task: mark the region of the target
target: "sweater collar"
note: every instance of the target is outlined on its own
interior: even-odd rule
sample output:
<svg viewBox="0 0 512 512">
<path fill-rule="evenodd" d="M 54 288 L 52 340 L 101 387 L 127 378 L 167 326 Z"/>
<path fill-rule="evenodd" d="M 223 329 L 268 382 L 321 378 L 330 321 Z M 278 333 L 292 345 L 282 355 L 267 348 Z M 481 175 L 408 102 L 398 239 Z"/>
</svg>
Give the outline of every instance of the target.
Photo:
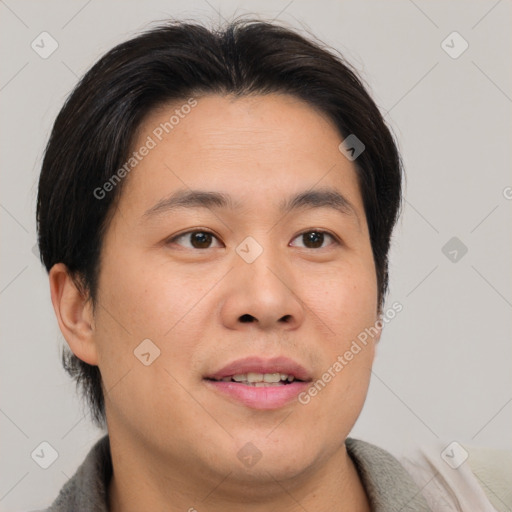
<svg viewBox="0 0 512 512">
<path fill-rule="evenodd" d="M 347 452 L 356 467 L 370 502 L 372 512 L 387 512 L 391 511 L 410 512 L 431 512 L 419 488 L 409 474 L 395 457 L 388 452 L 368 442 L 347 437 L 346 444 Z"/>
</svg>

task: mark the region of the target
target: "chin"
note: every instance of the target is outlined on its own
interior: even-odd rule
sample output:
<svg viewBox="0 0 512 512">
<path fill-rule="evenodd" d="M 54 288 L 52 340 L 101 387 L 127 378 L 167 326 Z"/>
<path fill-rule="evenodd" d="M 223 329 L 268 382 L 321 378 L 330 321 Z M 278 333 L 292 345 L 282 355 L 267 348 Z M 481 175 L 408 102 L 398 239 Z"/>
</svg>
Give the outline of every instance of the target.
<svg viewBox="0 0 512 512">
<path fill-rule="evenodd" d="M 267 430 L 260 435 L 254 435 L 237 440 L 235 444 L 235 459 L 230 458 L 228 462 L 231 466 L 230 469 L 239 481 L 255 483 L 259 481 L 263 484 L 271 481 L 292 479 L 302 474 L 315 465 L 322 452 L 322 447 L 315 447 L 305 434 L 301 436 L 286 435 L 286 432 L 281 432 L 281 435 L 273 434 Z"/>
</svg>

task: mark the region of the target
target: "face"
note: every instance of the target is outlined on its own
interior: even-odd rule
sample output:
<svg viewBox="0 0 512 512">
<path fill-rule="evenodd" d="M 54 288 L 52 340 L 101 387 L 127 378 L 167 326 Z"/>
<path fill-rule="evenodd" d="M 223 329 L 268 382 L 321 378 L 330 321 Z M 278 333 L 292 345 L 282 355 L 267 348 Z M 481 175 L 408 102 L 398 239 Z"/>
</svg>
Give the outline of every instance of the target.
<svg viewBox="0 0 512 512">
<path fill-rule="evenodd" d="M 341 136 L 325 117 L 297 98 L 275 94 L 241 98 L 204 96 L 190 109 L 173 104 L 152 112 L 140 126 L 133 150 L 153 145 L 130 172 L 105 237 L 100 265 L 98 303 L 94 319 L 94 342 L 106 392 L 107 419 L 111 435 L 144 447 L 156 465 L 174 464 L 184 474 L 201 474 L 214 480 L 231 473 L 233 479 L 256 483 L 272 476 L 278 480 L 307 474 L 344 449 L 344 441 L 359 415 L 366 396 L 374 354 L 375 338 L 348 356 L 358 335 L 377 321 L 377 284 L 370 240 L 354 164 L 339 151 Z M 182 114 L 167 135 L 161 128 L 177 108 Z M 221 194 L 189 199 L 193 191 Z M 260 386 L 243 380 L 274 381 Z M 316 392 L 307 392 L 317 380 Z"/>
</svg>

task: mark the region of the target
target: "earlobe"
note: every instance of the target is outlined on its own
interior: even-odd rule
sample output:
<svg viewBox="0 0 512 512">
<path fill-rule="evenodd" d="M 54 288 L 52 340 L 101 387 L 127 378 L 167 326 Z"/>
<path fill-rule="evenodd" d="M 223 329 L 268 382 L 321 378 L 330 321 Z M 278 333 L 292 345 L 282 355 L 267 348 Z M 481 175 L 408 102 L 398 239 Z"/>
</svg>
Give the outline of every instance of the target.
<svg viewBox="0 0 512 512">
<path fill-rule="evenodd" d="M 97 351 L 94 336 L 94 328 L 92 310 L 90 303 L 83 295 L 76 285 L 64 264 L 58 263 L 51 268 L 49 274 L 49 280 L 52 304 L 62 333 L 72 351 L 78 358 L 91 365 L 98 365 Z"/>
</svg>

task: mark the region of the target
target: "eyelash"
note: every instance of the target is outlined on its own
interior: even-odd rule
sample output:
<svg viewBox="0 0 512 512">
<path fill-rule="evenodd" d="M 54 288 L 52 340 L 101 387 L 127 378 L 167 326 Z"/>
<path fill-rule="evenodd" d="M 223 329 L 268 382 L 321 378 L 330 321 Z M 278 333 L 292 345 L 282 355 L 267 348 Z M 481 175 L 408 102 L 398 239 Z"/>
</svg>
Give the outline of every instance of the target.
<svg viewBox="0 0 512 512">
<path fill-rule="evenodd" d="M 207 233 L 218 239 L 218 237 L 212 232 L 206 229 L 197 229 L 182 233 L 166 241 L 166 244 L 174 243 L 181 238 L 195 233 Z M 341 245 L 339 241 L 336 236 L 327 231 L 318 229 L 311 229 L 304 231 L 295 236 L 293 240 L 308 233 L 316 233 L 326 235 L 330 237 L 336 245 Z M 330 246 L 315 248 L 310 248 L 304 247 L 304 249 L 317 250 L 325 249 Z M 199 249 L 191 247 L 190 249 L 203 250 L 210 249 L 210 247 L 203 249 Z"/>
</svg>

